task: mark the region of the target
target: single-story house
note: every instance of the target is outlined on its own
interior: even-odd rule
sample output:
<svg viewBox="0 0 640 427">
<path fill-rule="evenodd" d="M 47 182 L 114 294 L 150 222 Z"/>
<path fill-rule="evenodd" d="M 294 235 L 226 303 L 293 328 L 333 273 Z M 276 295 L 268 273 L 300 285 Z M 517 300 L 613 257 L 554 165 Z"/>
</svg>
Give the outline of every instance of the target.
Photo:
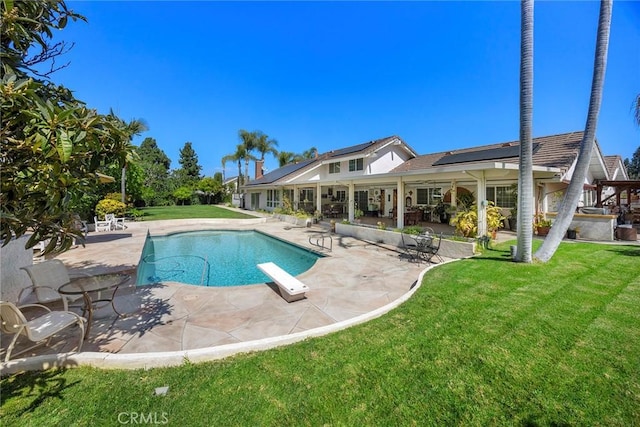
<svg viewBox="0 0 640 427">
<path fill-rule="evenodd" d="M 517 207 L 513 189 L 517 189 L 518 173 L 519 141 L 513 141 L 420 155 L 397 135 L 319 154 L 314 158 L 287 165 L 263 175 L 259 164 L 256 168 L 256 178 L 244 185 L 246 209 L 272 211 L 288 200 L 294 209 L 302 209 L 310 213 L 318 212 L 326 216 L 335 216 L 353 221 L 358 214 L 396 218 L 398 228 L 402 228 L 412 218 L 406 214 L 419 208 L 424 220 L 447 221 L 446 211 L 451 212 L 461 200 L 478 200 L 479 234 L 487 233 L 484 210 L 488 201 L 494 202 L 508 217 L 510 209 Z M 554 211 L 572 177 L 583 133 L 583 131 L 533 138 L 533 171 L 535 186 L 534 192 L 536 212 L 546 213 Z M 596 140 L 580 206 L 594 206 L 596 202 L 595 183 L 600 180 L 627 179 L 626 171 L 619 156 L 603 156 Z"/>
</svg>

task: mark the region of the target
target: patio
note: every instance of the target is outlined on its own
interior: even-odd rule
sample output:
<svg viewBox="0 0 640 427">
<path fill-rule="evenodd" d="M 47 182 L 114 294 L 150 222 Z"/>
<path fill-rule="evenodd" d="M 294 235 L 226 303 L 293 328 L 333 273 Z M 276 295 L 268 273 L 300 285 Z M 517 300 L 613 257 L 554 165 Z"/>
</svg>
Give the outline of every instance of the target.
<svg viewBox="0 0 640 427">
<path fill-rule="evenodd" d="M 291 342 L 315 334 L 326 334 L 336 325 L 362 322 L 385 313 L 381 308 L 393 303 L 400 304 L 428 264 L 410 263 L 392 248 L 334 234 L 333 250 L 298 278 L 310 287 L 306 299 L 288 304 L 280 295 L 275 285 L 258 284 L 231 288 L 207 288 L 171 282 L 140 287 L 128 286 L 119 290 L 114 303 L 123 316 L 117 317 L 109 306 L 95 311 L 90 333 L 83 345 L 82 353 L 72 358 L 78 363 L 114 366 L 106 362 L 108 354 L 132 356 L 114 364 L 121 367 L 151 366 L 151 360 L 169 352 L 177 352 L 174 356 L 183 361 L 186 352 L 218 348 L 223 355 L 254 348 L 243 345 L 250 342 L 274 340 L 283 336 L 292 337 Z M 217 229 L 258 229 L 274 236 L 311 249 L 318 249 L 309 244 L 309 235 L 326 229 L 318 227 L 293 227 L 289 224 L 261 218 L 254 220 L 183 220 L 130 223 L 126 230 L 107 233 L 90 233 L 85 247 L 78 247 L 58 256 L 72 273 L 76 271 L 93 274 L 123 272 L 134 273 L 148 229 L 154 235 L 190 230 Z M 54 339 L 49 347 L 41 346 L 24 356 L 51 355 L 73 351 L 76 344 L 74 339 Z"/>
</svg>

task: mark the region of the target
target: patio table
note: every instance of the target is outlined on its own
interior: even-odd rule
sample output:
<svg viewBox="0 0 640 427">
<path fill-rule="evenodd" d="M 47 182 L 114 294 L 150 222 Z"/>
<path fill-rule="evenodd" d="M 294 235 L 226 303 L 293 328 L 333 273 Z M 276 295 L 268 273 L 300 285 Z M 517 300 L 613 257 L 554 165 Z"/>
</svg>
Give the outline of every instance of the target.
<svg viewBox="0 0 640 427">
<path fill-rule="evenodd" d="M 122 314 L 115 309 L 114 300 L 118 288 L 126 283 L 131 279 L 131 275 L 118 273 L 116 274 L 109 274 L 77 278 L 59 288 L 58 292 L 63 295 L 82 295 L 84 302 L 82 307 L 83 313 L 83 318 L 87 312 L 87 325 L 84 338 L 86 340 L 89 334 L 93 317 L 94 310 L 99 303 L 109 303 L 118 317 Z M 105 292 L 110 296 L 102 296 Z M 93 295 L 98 295 L 95 299 Z"/>
</svg>

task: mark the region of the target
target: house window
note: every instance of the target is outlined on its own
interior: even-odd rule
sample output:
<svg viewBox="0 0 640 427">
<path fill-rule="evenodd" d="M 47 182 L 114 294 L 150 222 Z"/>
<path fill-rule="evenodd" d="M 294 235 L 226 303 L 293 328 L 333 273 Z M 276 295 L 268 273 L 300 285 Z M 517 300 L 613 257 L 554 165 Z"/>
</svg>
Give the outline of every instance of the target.
<svg viewBox="0 0 640 427">
<path fill-rule="evenodd" d="M 486 190 L 487 200 L 494 202 L 496 206 L 503 208 L 515 208 L 516 206 L 515 198 L 513 195 L 513 190 L 511 186 L 487 186 Z"/>
<path fill-rule="evenodd" d="M 359 171 L 363 170 L 363 158 L 359 158 L 357 159 L 353 159 L 349 160 L 349 172 Z"/>
<path fill-rule="evenodd" d="M 441 188 L 417 188 L 417 205 L 434 205 L 438 204 L 441 200 L 442 196 L 441 195 L 442 193 Z"/>
<path fill-rule="evenodd" d="M 267 208 L 275 208 L 280 206 L 280 190 L 267 190 Z"/>
<path fill-rule="evenodd" d="M 329 174 L 335 174 L 340 173 L 340 162 L 329 163 Z"/>
<path fill-rule="evenodd" d="M 346 190 L 336 190 L 335 198 L 337 202 L 338 201 L 342 202 L 346 201 Z"/>
<path fill-rule="evenodd" d="M 356 191 L 354 195 L 355 198 L 356 208 L 363 211 L 363 213 L 367 211 L 368 209 L 368 191 Z"/>
<path fill-rule="evenodd" d="M 314 190 L 312 189 L 302 189 L 300 192 L 300 202 L 305 203 L 303 202 L 307 202 L 312 203 L 314 200 Z"/>
</svg>

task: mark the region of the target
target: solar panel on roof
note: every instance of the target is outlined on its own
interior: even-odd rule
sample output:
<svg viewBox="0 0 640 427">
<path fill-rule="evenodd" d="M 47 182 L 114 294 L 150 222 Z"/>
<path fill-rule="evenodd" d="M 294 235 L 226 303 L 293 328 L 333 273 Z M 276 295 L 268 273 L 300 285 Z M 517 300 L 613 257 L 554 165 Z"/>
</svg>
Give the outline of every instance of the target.
<svg viewBox="0 0 640 427">
<path fill-rule="evenodd" d="M 342 156 L 354 153 L 361 151 L 365 149 L 371 145 L 371 142 L 366 142 L 368 143 L 365 143 L 337 150 L 330 154 L 330 157 Z"/>
<path fill-rule="evenodd" d="M 519 157 L 519 145 L 503 147 L 481 150 L 445 155 L 432 165 L 436 166 L 477 161 L 492 160 L 514 157 Z M 533 143 L 533 153 L 535 153 L 539 147 L 540 143 Z"/>
<path fill-rule="evenodd" d="M 308 165 L 316 159 L 308 159 L 298 163 L 294 163 L 288 164 L 264 175 L 264 176 L 256 180 L 251 181 L 246 185 L 251 185 L 270 184 Z"/>
</svg>

